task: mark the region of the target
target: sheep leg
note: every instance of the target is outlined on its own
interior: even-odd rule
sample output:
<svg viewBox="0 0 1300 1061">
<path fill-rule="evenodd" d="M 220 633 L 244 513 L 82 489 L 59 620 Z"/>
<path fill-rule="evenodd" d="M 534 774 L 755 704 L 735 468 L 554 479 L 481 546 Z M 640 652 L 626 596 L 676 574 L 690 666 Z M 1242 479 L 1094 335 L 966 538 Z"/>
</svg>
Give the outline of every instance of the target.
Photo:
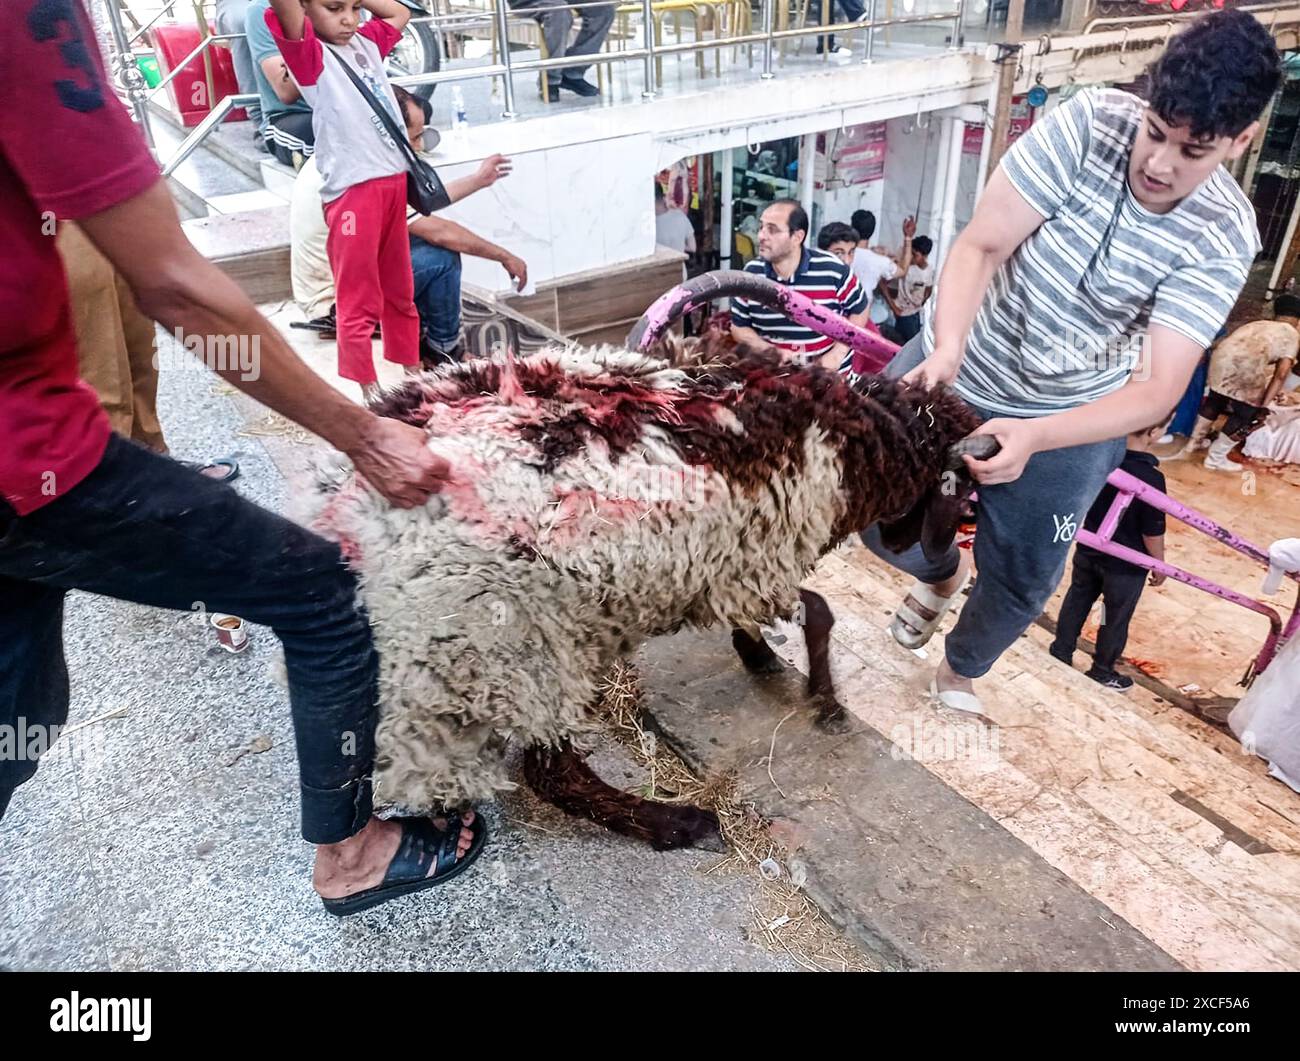
<svg viewBox="0 0 1300 1061">
<path fill-rule="evenodd" d="M 763 638 L 760 629 L 756 626 L 750 629 L 732 628 L 732 643 L 746 669 L 755 674 L 773 674 L 781 672 L 784 666 L 781 660 Z"/>
<path fill-rule="evenodd" d="M 830 635 L 835 619 L 829 605 L 821 595 L 806 589 L 800 589 L 800 595 L 804 620 L 803 627 L 809 662 L 808 694 L 818 706 L 817 724 L 830 732 L 845 732 L 848 728 L 848 714 L 838 700 L 834 691 L 829 662 Z"/>
<path fill-rule="evenodd" d="M 527 782 L 539 797 L 571 815 L 588 818 L 618 833 L 645 841 L 657 850 L 694 846 L 722 850 L 719 821 L 712 812 L 689 806 L 675 806 L 647 800 L 614 788 L 599 779 L 581 757 L 566 744 L 557 750 L 538 745 L 531 747 L 525 754 L 524 769 Z"/>
</svg>

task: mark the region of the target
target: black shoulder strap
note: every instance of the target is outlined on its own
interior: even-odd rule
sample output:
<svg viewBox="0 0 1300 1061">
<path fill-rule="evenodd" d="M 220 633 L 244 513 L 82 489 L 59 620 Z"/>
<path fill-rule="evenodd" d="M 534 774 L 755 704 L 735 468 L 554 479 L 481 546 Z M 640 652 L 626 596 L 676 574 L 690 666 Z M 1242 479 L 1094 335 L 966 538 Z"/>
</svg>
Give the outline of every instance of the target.
<svg viewBox="0 0 1300 1061">
<path fill-rule="evenodd" d="M 351 67 L 349 63 L 331 47 L 323 45 L 335 58 L 366 101 L 381 121 L 391 137 L 396 141 L 399 150 L 409 162 L 415 160 L 415 153 L 408 140 L 404 129 L 399 129 L 390 112 L 374 95 Z"/>
</svg>

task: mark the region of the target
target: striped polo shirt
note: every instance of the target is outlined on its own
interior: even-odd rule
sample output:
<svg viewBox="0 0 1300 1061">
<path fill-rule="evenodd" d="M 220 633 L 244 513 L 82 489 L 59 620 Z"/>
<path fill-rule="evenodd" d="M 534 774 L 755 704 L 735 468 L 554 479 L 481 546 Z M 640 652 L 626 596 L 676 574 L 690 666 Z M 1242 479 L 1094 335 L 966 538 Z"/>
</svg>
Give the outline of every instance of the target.
<svg viewBox="0 0 1300 1061">
<path fill-rule="evenodd" d="M 1146 104 L 1132 93 L 1096 88 L 1072 97 L 1020 138 L 1005 156 L 1001 166 L 1015 188 L 1045 221 L 998 269 L 975 319 L 955 388 L 966 400 L 997 415 L 1041 417 L 1091 402 L 1123 385 L 1137 362 L 1148 325 L 1159 324 L 1208 347 L 1231 311 L 1260 245 L 1252 205 L 1222 166 L 1168 213 L 1154 214 L 1140 205 L 1129 190 L 1126 170 Z M 934 346 L 933 301 L 924 314 L 924 342 L 927 352 Z"/>
<path fill-rule="evenodd" d="M 760 275 L 784 286 L 792 287 L 807 298 L 842 316 L 848 316 L 864 312 L 868 306 L 867 297 L 849 267 L 828 252 L 804 248 L 794 276 L 788 280 L 778 278 L 770 264 L 756 258 L 745 264 L 745 272 Z M 833 340 L 791 320 L 779 311 L 744 298 L 734 298 L 732 302 L 731 319 L 734 326 L 752 329 L 767 342 L 801 361 L 811 361 L 827 353 L 834 345 Z"/>
</svg>

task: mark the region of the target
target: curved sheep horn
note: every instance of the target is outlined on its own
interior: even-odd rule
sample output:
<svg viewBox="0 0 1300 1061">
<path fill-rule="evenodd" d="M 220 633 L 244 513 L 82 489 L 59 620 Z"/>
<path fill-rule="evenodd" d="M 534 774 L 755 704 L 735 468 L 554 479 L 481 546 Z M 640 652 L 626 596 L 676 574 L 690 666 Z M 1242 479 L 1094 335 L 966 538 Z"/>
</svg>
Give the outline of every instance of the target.
<svg viewBox="0 0 1300 1061">
<path fill-rule="evenodd" d="M 878 335 L 858 327 L 795 291 L 757 274 L 731 270 L 718 270 L 703 274 L 675 287 L 655 301 L 638 321 L 629 334 L 626 345 L 632 350 L 644 350 L 663 335 L 671 324 L 685 313 L 715 299 L 726 297 L 741 297 L 778 310 L 794 321 L 846 345 L 863 355 L 862 372 L 878 371 L 886 365 L 898 348 Z"/>
<path fill-rule="evenodd" d="M 946 466 L 946 470 L 961 470 L 965 468 L 963 456 L 968 455 L 977 460 L 987 460 L 1000 451 L 1000 444 L 993 435 L 971 435 L 958 441 L 949 448 Z"/>
</svg>

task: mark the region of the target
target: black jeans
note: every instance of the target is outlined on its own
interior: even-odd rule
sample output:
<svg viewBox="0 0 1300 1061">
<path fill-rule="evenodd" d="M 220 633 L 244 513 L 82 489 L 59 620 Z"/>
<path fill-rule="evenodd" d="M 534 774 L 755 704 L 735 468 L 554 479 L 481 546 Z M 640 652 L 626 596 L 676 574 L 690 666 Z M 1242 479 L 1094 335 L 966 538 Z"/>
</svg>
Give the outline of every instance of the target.
<svg viewBox="0 0 1300 1061">
<path fill-rule="evenodd" d="M 316 844 L 340 842 L 360 830 L 371 814 L 378 661 L 366 615 L 358 603 L 354 578 L 344 565 L 337 546 L 242 498 L 236 491 L 114 435 L 97 469 L 68 493 L 23 518 L 0 500 L 0 725 L 31 732 L 35 726 L 62 726 L 67 719 L 69 688 L 61 630 L 64 593 L 76 589 L 162 608 L 230 613 L 272 628 L 283 643 L 300 771 L 304 839 Z M 0 816 L 17 786 L 33 776 L 38 765 L 21 755 L 0 759 Z"/>
<path fill-rule="evenodd" d="M 1200 408 L 1198 415 L 1212 421 L 1227 412 L 1228 417 L 1222 430 L 1224 435 L 1239 442 L 1244 440 L 1253 428 L 1263 423 L 1268 414 L 1268 409 L 1226 395 L 1211 389 L 1207 394 Z"/>
<path fill-rule="evenodd" d="M 1125 647 L 1130 622 L 1146 582 L 1147 570 L 1133 565 L 1118 563 L 1080 545 L 1075 551 L 1071 584 L 1060 609 L 1053 651 L 1064 658 L 1072 654 L 1088 614 L 1099 597 L 1103 603 L 1102 623 L 1098 632 L 1093 670 L 1103 674 L 1111 674 Z"/>
<path fill-rule="evenodd" d="M 917 313 L 903 316 L 896 316 L 894 324 L 894 329 L 900 338 L 900 343 L 905 344 L 917 336 L 922 331 L 919 310 Z"/>
</svg>

